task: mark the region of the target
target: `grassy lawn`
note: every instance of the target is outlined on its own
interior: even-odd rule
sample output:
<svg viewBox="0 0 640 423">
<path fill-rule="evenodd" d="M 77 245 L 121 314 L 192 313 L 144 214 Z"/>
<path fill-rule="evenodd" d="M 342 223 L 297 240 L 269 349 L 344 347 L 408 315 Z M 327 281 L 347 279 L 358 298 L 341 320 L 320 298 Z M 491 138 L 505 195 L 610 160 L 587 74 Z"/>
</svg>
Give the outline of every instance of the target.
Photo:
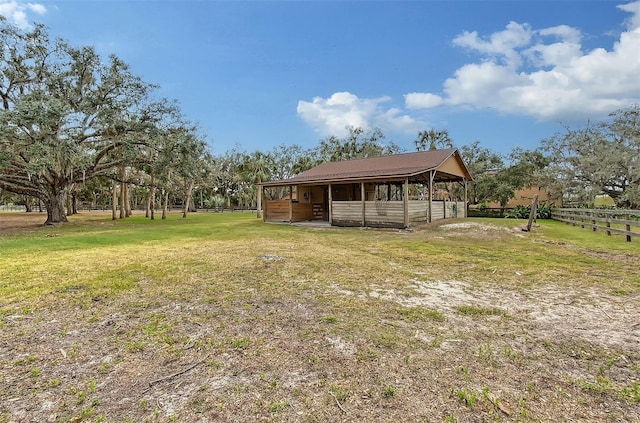
<svg viewBox="0 0 640 423">
<path fill-rule="evenodd" d="M 315 229 L 263 223 L 251 214 L 170 214 L 168 219 L 151 221 L 141 217 L 112 221 L 108 214 L 86 213 L 71 217 L 71 224 L 14 231 L 0 229 L 0 423 L 28 421 L 74 422 L 271 421 L 275 422 L 570 421 L 640 421 L 640 238 L 626 244 L 623 237 L 541 220 L 530 234 L 519 230 L 527 222 L 502 219 L 461 219 L 410 231 L 349 229 Z"/>
</svg>

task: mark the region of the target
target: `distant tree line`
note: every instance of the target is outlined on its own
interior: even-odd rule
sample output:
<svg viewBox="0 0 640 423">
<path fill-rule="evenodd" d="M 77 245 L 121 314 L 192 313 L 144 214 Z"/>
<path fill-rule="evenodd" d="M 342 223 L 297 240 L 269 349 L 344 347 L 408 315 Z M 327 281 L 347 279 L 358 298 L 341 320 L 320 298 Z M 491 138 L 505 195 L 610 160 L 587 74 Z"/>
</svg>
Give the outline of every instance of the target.
<svg viewBox="0 0 640 423">
<path fill-rule="evenodd" d="M 286 179 L 324 162 L 402 153 L 402 149 L 392 141 L 387 141 L 381 130 L 349 127 L 345 137 L 332 136 L 319 140 L 318 145 L 306 149 L 296 144 L 278 146 L 268 151 L 245 152 L 236 148 L 216 156 L 210 152 L 196 125 L 185 119 L 176 103 L 156 96 L 157 88 L 132 73 L 127 65 L 114 55 L 105 61 L 90 47 L 73 47 L 63 40 L 51 40 L 45 27 L 39 25 L 31 30 L 21 30 L 0 18 L 0 155 L 0 203 L 23 204 L 29 211 L 39 207 L 47 211 L 47 223 L 63 222 L 82 205 L 93 208 L 111 207 L 114 219 L 129 217 L 132 208 L 144 209 L 147 217 L 154 218 L 157 209 L 166 217 L 168 207 L 179 204 L 184 215 L 198 208 L 230 207 L 247 209 L 255 206 L 257 185 L 264 181 Z M 469 199 L 472 204 L 497 201 L 504 206 L 524 185 L 541 185 L 573 204 L 592 204 L 598 194 L 608 194 L 619 207 L 639 208 L 640 204 L 640 109 L 637 105 L 615 111 L 607 121 L 565 131 L 543 141 L 537 150 L 527 151 L 516 148 L 507 157 L 482 147 L 479 140 L 459 148 L 474 178 L 469 187 Z M 419 132 L 414 142 L 417 151 L 454 147 L 447 131 L 433 128 Z M 460 197 L 460 186 L 441 187 Z"/>
</svg>

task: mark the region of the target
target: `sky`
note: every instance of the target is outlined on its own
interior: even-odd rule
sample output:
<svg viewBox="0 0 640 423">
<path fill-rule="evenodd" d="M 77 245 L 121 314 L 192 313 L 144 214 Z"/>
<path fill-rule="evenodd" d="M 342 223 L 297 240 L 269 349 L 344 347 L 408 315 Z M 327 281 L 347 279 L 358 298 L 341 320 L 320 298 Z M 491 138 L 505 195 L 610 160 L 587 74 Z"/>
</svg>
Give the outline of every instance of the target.
<svg viewBox="0 0 640 423">
<path fill-rule="evenodd" d="M 0 0 L 0 15 L 26 29 L 38 22 L 47 26 L 51 34 L 78 46 L 90 45 L 106 57 L 113 53 L 129 64 L 132 71 L 148 82 L 160 85 L 157 95 L 177 100 L 186 118 L 197 123 L 216 156 L 233 149 L 267 152 L 280 145 L 298 145 L 310 149 L 330 135 L 345 136 L 347 127 L 380 128 L 387 139 L 412 152 L 419 130 L 447 130 L 456 148 L 479 141 L 481 146 L 505 155 L 517 147 L 529 150 L 539 147 L 541 141 L 565 130 L 606 119 L 610 112 L 640 103 L 640 1 L 590 0 L 501 0 L 326 1 L 102 0 L 32 1 Z"/>
</svg>

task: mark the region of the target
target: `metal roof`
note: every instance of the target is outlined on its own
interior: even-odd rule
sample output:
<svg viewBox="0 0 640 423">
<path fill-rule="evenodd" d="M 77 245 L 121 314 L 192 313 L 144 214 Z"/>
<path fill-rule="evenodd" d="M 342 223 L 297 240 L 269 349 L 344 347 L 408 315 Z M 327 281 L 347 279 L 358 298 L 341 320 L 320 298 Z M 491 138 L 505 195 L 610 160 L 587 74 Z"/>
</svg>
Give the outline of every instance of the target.
<svg viewBox="0 0 640 423">
<path fill-rule="evenodd" d="M 454 181 L 464 179 L 473 180 L 457 149 L 451 148 L 449 149 L 435 150 L 374 157 L 335 162 L 326 162 L 286 180 L 264 182 L 263 186 L 281 186 L 322 183 L 348 182 L 408 178 L 416 180 L 425 173 L 435 169 L 437 181 Z M 451 157 L 455 159 L 463 176 L 454 175 L 438 169 Z"/>
</svg>

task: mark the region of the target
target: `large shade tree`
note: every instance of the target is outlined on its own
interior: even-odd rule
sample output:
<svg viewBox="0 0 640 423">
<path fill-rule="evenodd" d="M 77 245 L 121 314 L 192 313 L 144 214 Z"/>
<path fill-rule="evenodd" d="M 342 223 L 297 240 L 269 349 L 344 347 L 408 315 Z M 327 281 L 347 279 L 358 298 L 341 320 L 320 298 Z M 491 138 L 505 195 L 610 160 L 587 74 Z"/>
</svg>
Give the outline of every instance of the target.
<svg viewBox="0 0 640 423">
<path fill-rule="evenodd" d="M 542 148 L 547 154 L 551 164 L 548 170 L 548 183 L 557 191 L 562 193 L 566 201 L 571 203 L 592 205 L 597 194 L 606 194 L 613 199 L 617 207 L 630 208 L 640 208 L 640 106 L 636 105 L 628 108 L 617 110 L 610 115 L 610 119 L 596 124 L 590 123 L 580 128 L 566 128 L 566 132 L 557 134 L 542 142 Z"/>
<path fill-rule="evenodd" d="M 64 206 L 66 197 L 73 186 L 93 177 L 110 174 L 125 162 L 131 163 L 142 145 L 148 142 L 149 128 L 157 118 L 158 108 L 148 106 L 153 86 L 144 82 L 130 71 L 128 66 L 114 55 L 104 61 L 92 47 L 74 47 L 62 40 L 51 41 L 45 28 L 41 24 L 30 30 L 23 30 L 11 25 L 2 19 L 0 23 L 0 155 L 0 188 L 15 193 L 39 198 L 47 209 L 47 223 L 66 222 L 67 218 Z"/>
</svg>

